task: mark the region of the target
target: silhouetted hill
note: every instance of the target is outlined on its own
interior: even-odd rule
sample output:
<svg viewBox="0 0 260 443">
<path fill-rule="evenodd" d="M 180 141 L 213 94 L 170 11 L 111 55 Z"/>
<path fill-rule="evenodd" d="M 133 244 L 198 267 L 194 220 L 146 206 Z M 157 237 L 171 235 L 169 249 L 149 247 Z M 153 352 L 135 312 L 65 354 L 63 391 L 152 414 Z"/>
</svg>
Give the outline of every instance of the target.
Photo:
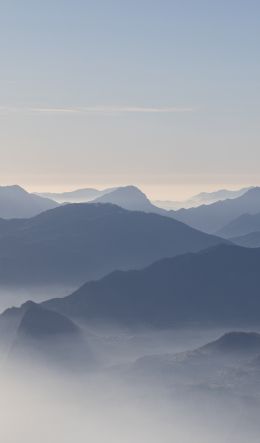
<svg viewBox="0 0 260 443">
<path fill-rule="evenodd" d="M 237 218 L 233 220 L 225 226 L 220 230 L 218 231 L 219 235 L 225 238 L 240 237 L 251 233 L 260 231 L 260 213 L 255 214 L 244 214 Z"/>
<path fill-rule="evenodd" d="M 116 188 L 110 188 L 102 190 L 100 190 L 93 188 L 82 188 L 84 189 L 79 189 L 72 191 L 65 192 L 59 193 L 50 193 L 52 192 L 41 193 L 37 194 L 44 197 L 50 198 L 60 203 L 82 203 L 92 201 L 96 198 L 101 196 L 115 189 Z"/>
<path fill-rule="evenodd" d="M 55 335 L 64 334 L 79 334 L 79 328 L 68 318 L 63 315 L 56 312 L 45 309 L 39 305 L 33 302 L 27 302 L 24 307 L 25 307 L 23 316 L 18 329 L 18 334 L 22 334 L 35 339 L 40 338 L 47 337 Z"/>
<path fill-rule="evenodd" d="M 19 186 L 15 185 L 13 186 L 0 186 L 0 217 L 5 219 L 18 218 L 28 218 L 36 215 L 44 211 L 52 208 L 57 207 L 57 203 L 49 199 L 38 196 L 27 192 Z"/>
<path fill-rule="evenodd" d="M 169 210 L 178 210 L 182 208 L 186 208 L 186 209 L 203 205 L 208 205 L 214 203 L 218 201 L 222 201 L 227 199 L 231 199 L 238 198 L 252 188 L 244 188 L 237 190 L 233 191 L 224 189 L 212 192 L 202 192 L 194 196 L 189 199 L 182 201 L 154 201 L 154 204 L 164 209 Z"/>
<path fill-rule="evenodd" d="M 213 204 L 200 206 L 196 208 L 184 209 L 177 211 L 171 211 L 172 216 L 181 221 L 197 229 L 210 233 L 219 232 L 219 230 L 236 218 L 246 213 L 253 214 L 260 212 L 260 188 L 256 187 L 249 190 L 244 194 L 238 198 L 217 202 Z"/>
<path fill-rule="evenodd" d="M 0 235 L 0 283 L 64 283 L 81 284 L 89 279 L 98 278 L 116 269 L 123 269 L 140 268 L 164 257 L 173 256 L 190 251 L 197 251 L 222 242 L 223 240 L 197 231 L 177 221 L 160 215 L 129 211 L 110 204 L 68 204 L 43 213 L 38 216 L 28 220 L 21 220 L 15 224 L 10 220 L 10 232 Z"/>
<path fill-rule="evenodd" d="M 239 327 L 243 325 L 254 325 L 260 323 L 260 300 L 259 296 L 260 278 L 259 268 L 260 258 L 260 250 L 240 248 L 235 246 L 218 246 L 196 254 L 188 254 L 170 259 L 163 260 L 143 270 L 124 272 L 114 272 L 101 280 L 87 283 L 69 297 L 47 301 L 44 305 L 59 312 L 88 321 L 99 321 L 107 323 L 118 323 L 125 326 L 142 325 L 156 326 L 163 328 L 188 325 L 225 325 Z"/>
<path fill-rule="evenodd" d="M 94 200 L 98 203 L 109 203 L 117 205 L 125 209 L 131 210 L 140 211 L 151 213 L 157 213 L 163 215 L 170 215 L 164 210 L 159 208 L 152 204 L 146 196 L 141 190 L 134 186 L 124 186 L 116 189 Z"/>
<path fill-rule="evenodd" d="M 20 309 L 21 319 L 18 327 L 13 323 L 13 329 L 10 349 L 8 353 L 7 364 L 17 364 L 17 361 L 28 365 L 39 364 L 43 367 L 49 365 L 61 366 L 62 370 L 84 370 L 92 367 L 95 363 L 95 359 L 79 327 L 74 324 L 71 320 L 63 315 L 45 308 L 32 302 L 26 302 Z M 5 320 L 10 319 L 18 314 L 17 310 L 11 308 Z"/>
</svg>

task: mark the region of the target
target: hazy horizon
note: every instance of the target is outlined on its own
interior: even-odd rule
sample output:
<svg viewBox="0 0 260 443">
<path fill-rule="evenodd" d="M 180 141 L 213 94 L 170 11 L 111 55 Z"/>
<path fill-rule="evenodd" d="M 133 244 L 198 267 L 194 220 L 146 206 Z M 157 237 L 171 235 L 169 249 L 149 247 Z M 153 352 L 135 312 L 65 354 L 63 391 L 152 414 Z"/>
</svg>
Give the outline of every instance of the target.
<svg viewBox="0 0 260 443">
<path fill-rule="evenodd" d="M 259 117 L 258 102 L 260 97 L 258 52 L 259 18 L 260 6 L 254 0 L 239 2 L 172 1 L 119 3 L 115 0 L 108 3 L 103 0 L 94 3 L 86 1 L 53 3 L 49 0 L 40 3 L 28 0 L 24 4 L 17 0 L 1 5 L 1 41 L 2 67 L 0 77 L 0 141 L 2 148 L 0 172 L 2 182 L 10 184 L 17 182 L 31 191 L 49 191 L 51 182 L 54 190 L 59 191 L 87 186 L 105 187 L 118 185 L 135 184 L 154 199 L 183 199 L 204 190 L 209 191 L 221 188 L 237 188 L 260 183 L 258 165 L 260 160 L 258 123 Z"/>
<path fill-rule="evenodd" d="M 253 186 L 257 187 L 260 186 L 260 182 L 247 182 L 239 185 L 231 184 L 208 185 L 203 187 L 202 185 L 183 186 L 179 185 L 168 187 L 167 186 L 152 184 L 154 185 L 141 184 L 134 182 L 126 182 L 120 183 L 116 182 L 102 183 L 88 183 L 82 182 L 82 184 L 69 185 L 57 186 L 50 184 L 46 186 L 37 185 L 33 186 L 15 181 L 13 182 L 5 182 L 0 184 L 0 186 L 6 186 L 19 185 L 27 191 L 31 193 L 59 193 L 76 191 L 80 189 L 91 188 L 99 190 L 103 190 L 109 188 L 129 186 L 131 185 L 136 186 L 145 193 L 150 200 L 159 200 L 180 201 L 188 199 L 202 192 L 209 192 L 209 193 L 221 190 L 227 190 L 234 191 Z"/>
</svg>

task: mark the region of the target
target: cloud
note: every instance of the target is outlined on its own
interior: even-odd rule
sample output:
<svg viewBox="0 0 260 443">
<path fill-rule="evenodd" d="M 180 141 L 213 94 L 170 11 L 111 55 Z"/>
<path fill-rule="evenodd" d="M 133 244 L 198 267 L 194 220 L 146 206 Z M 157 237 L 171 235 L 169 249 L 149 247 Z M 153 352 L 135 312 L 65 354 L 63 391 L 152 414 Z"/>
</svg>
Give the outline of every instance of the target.
<svg viewBox="0 0 260 443">
<path fill-rule="evenodd" d="M 18 113 L 41 114 L 80 114 L 107 115 L 130 114 L 164 114 L 181 113 L 192 112 L 194 108 L 188 107 L 154 107 L 132 106 L 97 106 L 75 107 L 18 107 L 0 106 L 0 114 Z"/>
</svg>

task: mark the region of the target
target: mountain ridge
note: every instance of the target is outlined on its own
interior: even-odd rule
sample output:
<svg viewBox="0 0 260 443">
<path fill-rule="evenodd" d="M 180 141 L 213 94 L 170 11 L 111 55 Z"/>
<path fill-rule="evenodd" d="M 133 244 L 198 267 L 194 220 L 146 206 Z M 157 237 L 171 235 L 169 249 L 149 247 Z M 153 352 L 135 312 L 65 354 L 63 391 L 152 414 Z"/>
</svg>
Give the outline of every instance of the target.
<svg viewBox="0 0 260 443">
<path fill-rule="evenodd" d="M 122 269 L 141 268 L 163 257 L 168 257 L 191 251 L 195 251 L 227 241 L 215 236 L 211 236 L 195 230 L 176 220 L 157 214 L 126 210 L 118 206 L 102 203 L 66 204 L 29 219 L 7 222 L 7 226 L 1 229 L 0 222 L 0 282 L 3 284 L 11 282 L 20 284 L 29 282 L 38 283 L 70 283 L 78 285 L 83 283 L 87 280 L 100 277 L 116 269 Z"/>
<path fill-rule="evenodd" d="M 52 200 L 35 195 L 36 194 L 29 193 L 19 185 L 13 185 L 9 186 L 0 186 L 0 218 L 8 219 L 21 218 L 29 218 L 34 216 L 46 210 L 54 208 L 58 206 L 58 204 Z"/>
<path fill-rule="evenodd" d="M 100 280 L 88 282 L 72 294 L 62 299 L 49 300 L 43 304 L 49 308 L 88 321 L 114 322 L 128 326 L 138 325 L 153 326 L 161 328 L 174 327 L 192 324 L 209 325 L 233 325 L 237 327 L 259 324 L 260 320 L 259 312 L 260 304 L 258 293 L 260 282 L 259 267 L 260 249 L 247 249 L 231 245 L 220 245 L 195 253 L 190 253 L 175 257 L 162 260 L 142 270 L 114 272 Z"/>
<path fill-rule="evenodd" d="M 196 208 L 184 209 L 176 211 L 170 211 L 171 215 L 177 219 L 195 228 L 208 233 L 217 233 L 226 225 L 236 218 L 246 213 L 256 214 L 256 213 L 260 212 L 260 187 L 256 187 L 249 190 L 244 194 L 238 198 L 221 201 L 208 205 L 203 205 Z"/>
<path fill-rule="evenodd" d="M 180 201 L 169 201 L 157 200 L 153 203 L 164 209 L 169 210 L 189 209 L 193 207 L 197 207 L 203 205 L 207 205 L 212 204 L 218 201 L 223 201 L 223 200 L 236 198 L 242 195 L 249 190 L 253 188 L 253 187 L 242 188 L 238 190 L 233 190 L 221 189 L 216 191 L 210 192 L 201 192 L 193 196 L 186 200 Z"/>
</svg>

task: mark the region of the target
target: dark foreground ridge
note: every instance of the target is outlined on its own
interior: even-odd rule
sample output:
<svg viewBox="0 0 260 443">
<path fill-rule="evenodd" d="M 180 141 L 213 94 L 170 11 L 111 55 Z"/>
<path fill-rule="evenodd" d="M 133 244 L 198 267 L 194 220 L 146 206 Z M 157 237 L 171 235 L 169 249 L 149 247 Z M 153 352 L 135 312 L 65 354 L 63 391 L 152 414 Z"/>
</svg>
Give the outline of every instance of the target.
<svg viewBox="0 0 260 443">
<path fill-rule="evenodd" d="M 226 245 L 211 248 L 196 254 L 187 254 L 170 259 L 163 260 L 143 270 L 123 272 L 115 272 L 98 281 L 88 282 L 73 294 L 62 299 L 55 299 L 45 302 L 44 306 L 74 318 L 79 318 L 85 322 L 92 322 L 99 321 L 107 323 L 115 323 L 127 326 L 139 325 L 144 326 L 153 326 L 164 328 L 191 325 L 224 325 L 240 327 L 246 325 L 260 325 L 260 299 L 259 295 L 260 279 L 259 265 L 260 261 L 260 249 L 248 249 Z"/>
</svg>

